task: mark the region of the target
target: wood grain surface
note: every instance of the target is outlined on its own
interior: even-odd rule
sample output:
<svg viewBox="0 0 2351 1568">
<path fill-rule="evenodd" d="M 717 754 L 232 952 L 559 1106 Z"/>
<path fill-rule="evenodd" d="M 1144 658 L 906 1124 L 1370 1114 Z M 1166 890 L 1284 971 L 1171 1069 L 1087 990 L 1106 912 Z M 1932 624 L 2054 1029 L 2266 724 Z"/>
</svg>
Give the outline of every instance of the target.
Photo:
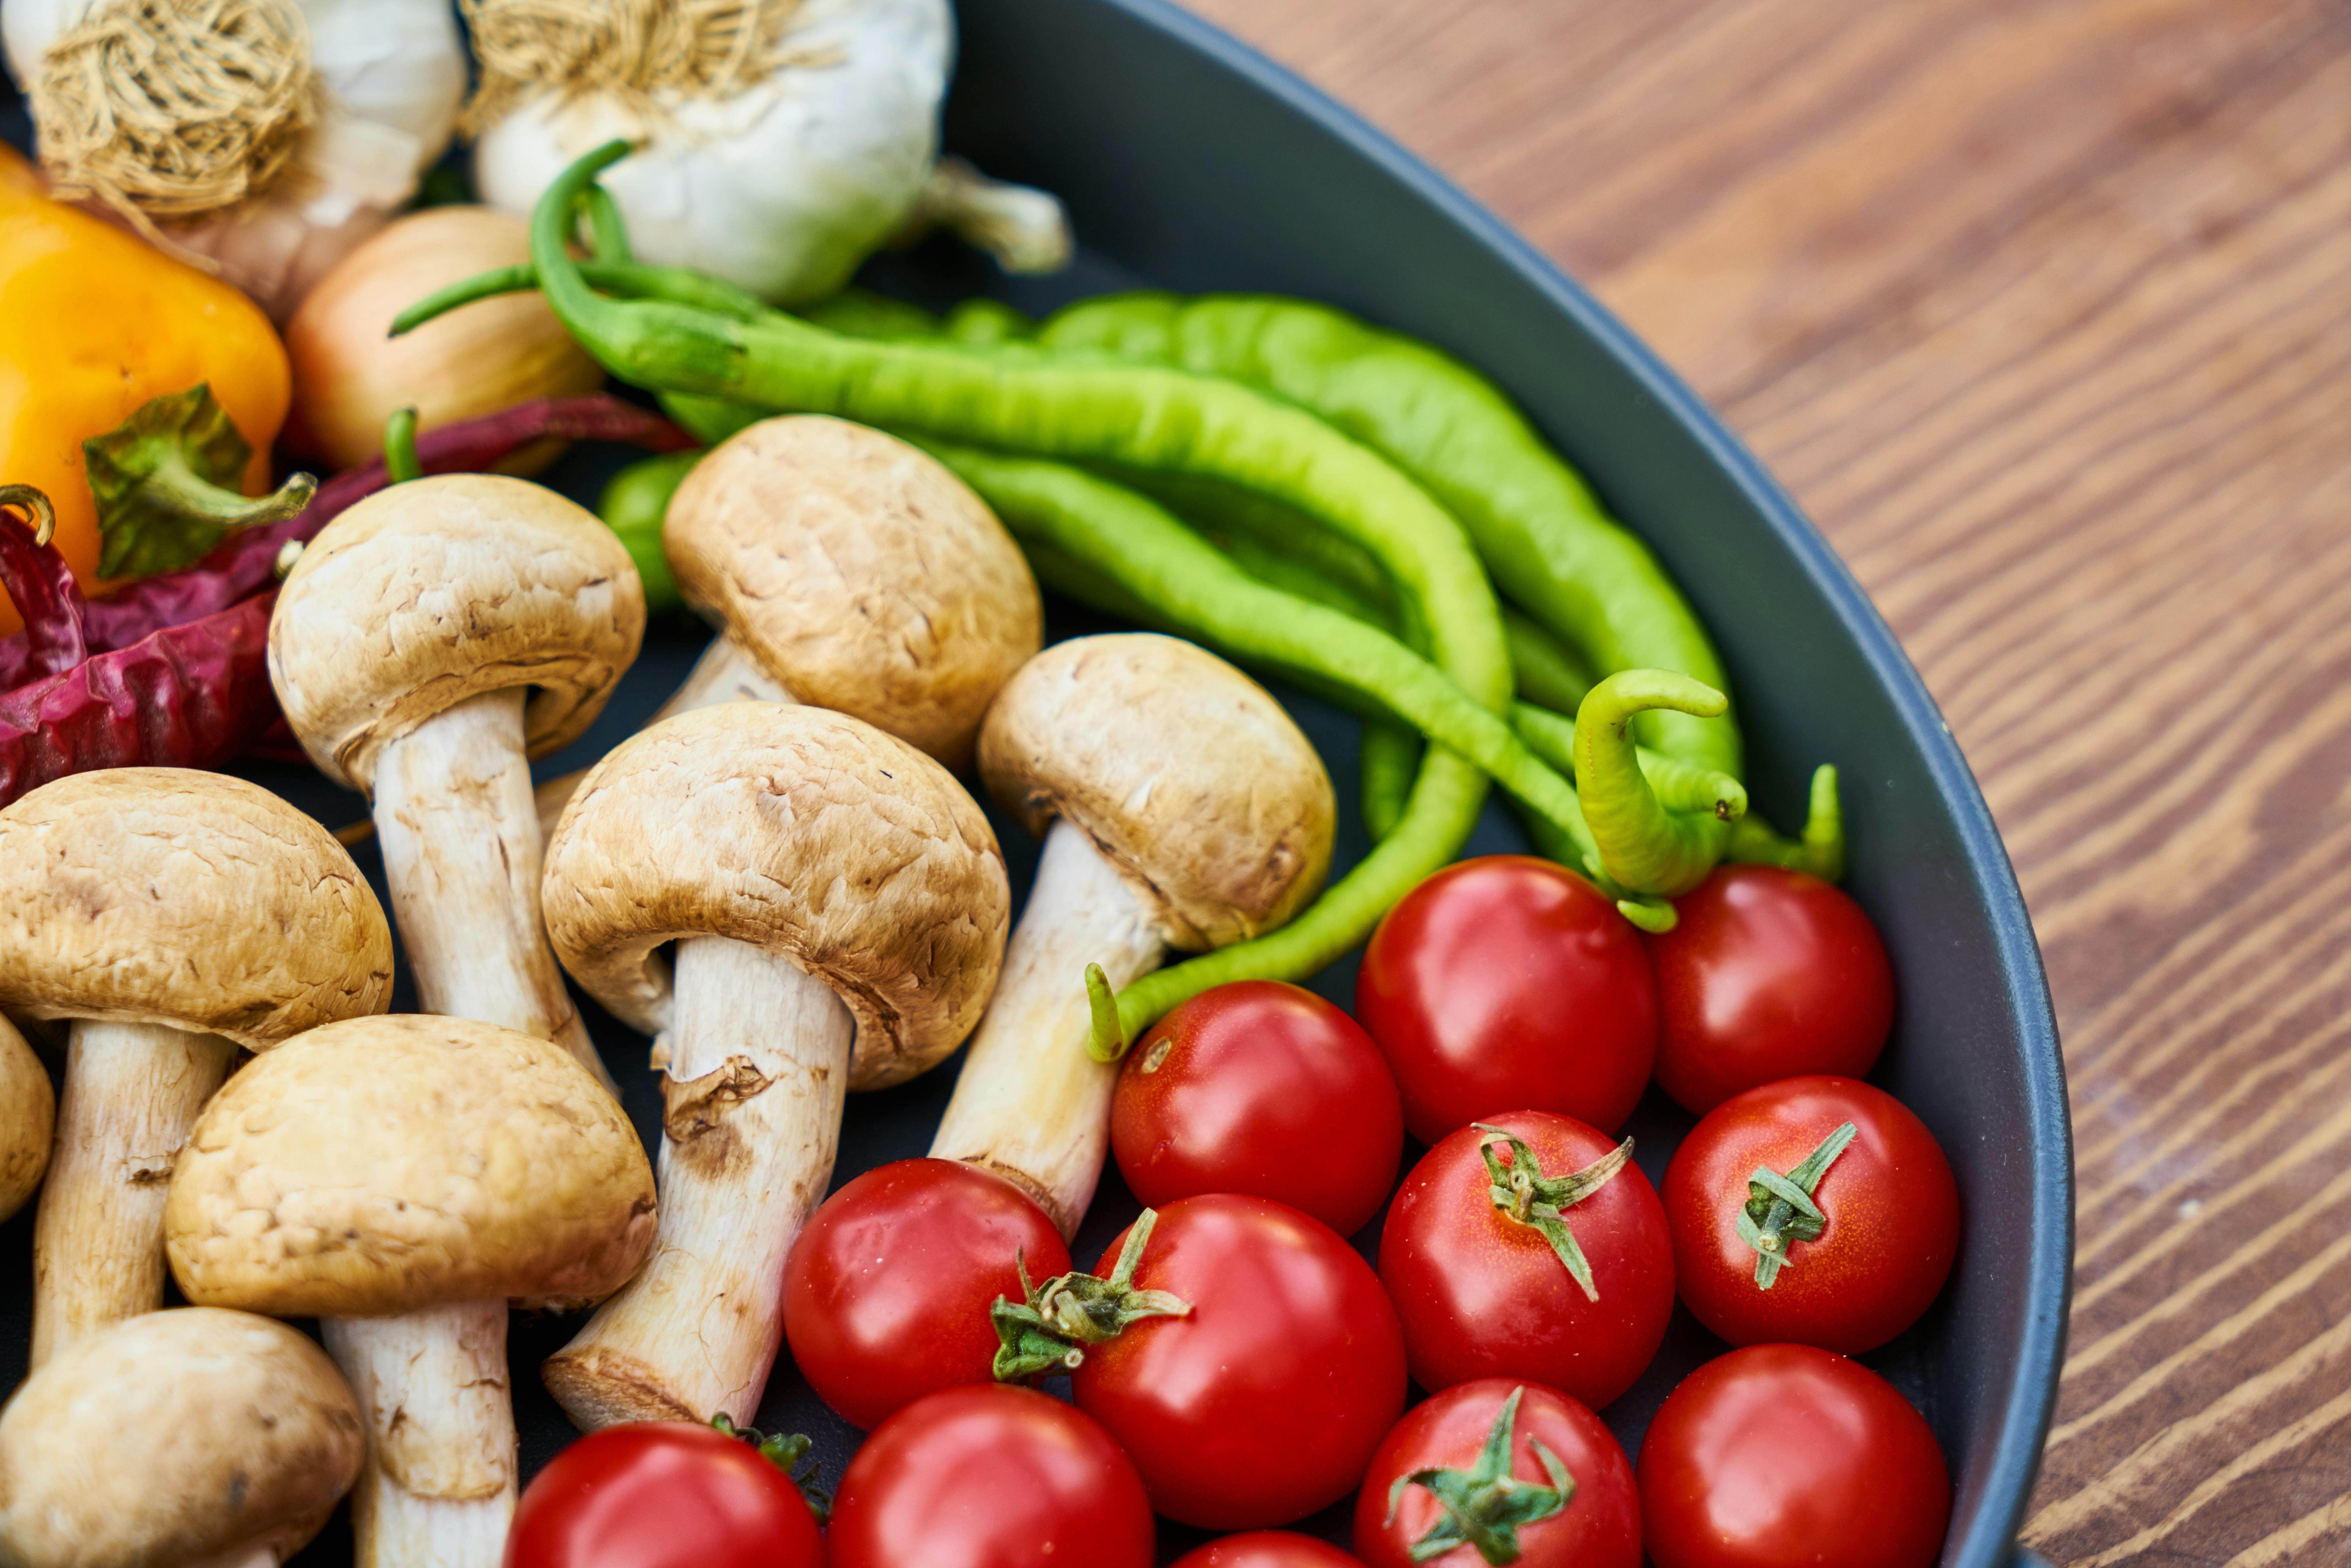
<svg viewBox="0 0 2351 1568">
<path fill-rule="evenodd" d="M 1191 0 L 1199 11 L 1293 66 L 1427 156 L 1593 287 L 1726 414 L 1820 523 L 1889 618 L 1949 717 L 2007 838 L 2045 952 L 2064 1032 L 2080 1155 L 2078 1281 L 2063 1399 L 2024 1538 L 2060 1564 L 2252 1568 L 2351 1563 L 2351 5 L 2309 0 Z"/>
</svg>

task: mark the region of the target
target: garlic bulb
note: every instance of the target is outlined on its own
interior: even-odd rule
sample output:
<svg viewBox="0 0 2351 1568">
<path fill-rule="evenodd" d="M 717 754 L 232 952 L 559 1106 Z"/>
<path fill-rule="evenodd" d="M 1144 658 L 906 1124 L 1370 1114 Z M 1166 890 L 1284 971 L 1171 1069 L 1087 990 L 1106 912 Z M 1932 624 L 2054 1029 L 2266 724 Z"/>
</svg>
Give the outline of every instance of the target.
<svg viewBox="0 0 2351 1568">
<path fill-rule="evenodd" d="M 80 196 L 171 247 L 207 261 L 282 322 L 311 283 L 406 202 L 450 141 L 466 78 L 465 52 L 447 0 L 9 0 L 0 10 L 0 46 L 31 107 L 45 164 L 61 196 Z"/>
<path fill-rule="evenodd" d="M 475 173 L 484 201 L 526 214 L 550 182 L 582 152 L 619 136 L 640 141 L 641 150 L 603 175 L 643 260 L 698 267 L 786 305 L 822 298 L 841 287 L 869 253 L 931 221 L 966 232 L 1016 270 L 1050 270 L 1067 261 L 1070 243 L 1059 204 L 1042 192 L 997 185 L 997 201 L 974 196 L 990 183 L 962 165 L 944 185 L 937 174 L 938 119 L 955 48 L 947 0 L 717 0 L 656 8 L 622 0 L 465 0 L 485 78 L 471 116 L 481 125 Z"/>
</svg>

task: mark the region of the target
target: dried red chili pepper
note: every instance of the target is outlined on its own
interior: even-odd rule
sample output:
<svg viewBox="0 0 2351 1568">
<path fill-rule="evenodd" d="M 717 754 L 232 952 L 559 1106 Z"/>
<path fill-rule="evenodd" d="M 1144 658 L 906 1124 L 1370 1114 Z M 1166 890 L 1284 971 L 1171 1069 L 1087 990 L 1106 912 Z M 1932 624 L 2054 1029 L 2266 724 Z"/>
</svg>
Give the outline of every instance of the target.
<svg viewBox="0 0 2351 1568">
<path fill-rule="evenodd" d="M 271 586 L 279 552 L 288 539 L 308 539 L 337 514 L 390 482 L 380 458 L 327 480 L 303 512 L 291 519 L 237 531 L 192 566 L 145 579 L 86 606 L 83 626 L 89 653 L 126 648 L 158 631 L 214 614 Z M 416 441 L 420 464 L 427 474 L 486 470 L 525 444 L 545 438 L 608 440 L 659 451 L 686 450 L 698 443 L 660 414 L 601 393 L 579 398 L 538 401 L 426 432 Z M 0 640 L 0 688 L 12 687 L 45 672 L 24 633 Z M 20 602 L 29 626 L 36 612 Z"/>
<path fill-rule="evenodd" d="M 0 582 L 25 612 L 37 678 L 0 695 L 0 805 L 55 778 L 98 768 L 142 765 L 206 767 L 226 760 L 267 729 L 277 714 L 266 667 L 266 633 L 275 589 L 196 621 L 162 630 L 125 648 L 78 658 L 85 639 L 85 603 L 60 554 L 46 540 L 47 499 L 24 486 L 0 487 Z M 45 525 L 30 528 L 9 508 L 29 511 Z"/>
</svg>

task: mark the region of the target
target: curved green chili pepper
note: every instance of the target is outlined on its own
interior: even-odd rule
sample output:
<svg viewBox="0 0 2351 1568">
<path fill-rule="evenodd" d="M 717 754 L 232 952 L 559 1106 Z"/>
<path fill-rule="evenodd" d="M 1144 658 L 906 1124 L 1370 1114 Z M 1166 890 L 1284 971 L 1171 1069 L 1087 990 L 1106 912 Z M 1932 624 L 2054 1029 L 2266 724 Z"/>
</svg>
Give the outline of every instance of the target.
<svg viewBox="0 0 2351 1568">
<path fill-rule="evenodd" d="M 1749 805 L 1745 786 L 1730 776 L 1696 766 L 1638 746 L 1635 753 L 1640 770 L 1662 805 L 1671 811 L 1734 821 L 1744 819 Z M 1513 703 L 1510 721 L 1531 750 L 1552 767 L 1570 774 L 1576 772 L 1575 747 L 1576 721 L 1535 704 Z"/>
<path fill-rule="evenodd" d="M 1696 886 L 1719 860 L 1729 838 L 1729 823 L 1718 817 L 1680 814 L 1666 810 L 1639 765 L 1631 736 L 1632 719 L 1642 711 L 1664 708 L 1700 717 L 1720 716 L 1729 706 L 1721 694 L 1678 672 L 1637 670 L 1617 672 L 1600 682 L 1580 706 L 1575 725 L 1574 762 L 1584 817 L 1609 875 L 1630 890 L 1670 897 Z"/>
<path fill-rule="evenodd" d="M 1548 447 L 1508 399 L 1477 372 L 1427 344 L 1374 328 L 1330 307 L 1273 297 L 1230 296 L 1194 298 L 1143 292 L 1081 301 L 1041 323 L 1035 340 L 1049 351 L 1094 351 L 1222 376 L 1278 393 L 1391 458 L 1462 523 L 1493 575 L 1540 622 L 1586 653 L 1602 672 L 1635 667 L 1675 669 L 1719 690 L 1724 685 L 1720 662 L 1691 611 L 1644 544 L 1605 514 L 1581 478 Z M 1641 735 L 1656 750 L 1736 775 L 1741 762 L 1737 731 L 1729 722 L 1702 723 L 1671 713 L 1650 713 L 1640 719 Z"/>
</svg>

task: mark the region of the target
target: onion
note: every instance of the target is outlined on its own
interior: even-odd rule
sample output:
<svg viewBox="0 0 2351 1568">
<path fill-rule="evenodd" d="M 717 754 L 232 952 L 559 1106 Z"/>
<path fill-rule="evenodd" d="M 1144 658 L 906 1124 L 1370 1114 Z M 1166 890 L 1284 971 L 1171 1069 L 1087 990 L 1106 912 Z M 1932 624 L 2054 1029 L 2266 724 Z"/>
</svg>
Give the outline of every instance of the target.
<svg viewBox="0 0 2351 1568">
<path fill-rule="evenodd" d="M 1071 244 L 1059 204 L 1044 193 L 987 182 L 967 165 L 937 161 L 939 110 L 953 57 L 953 21 L 946 0 L 701 0 L 655 7 L 631 0 L 464 0 L 484 70 L 481 89 L 466 114 L 479 130 L 475 174 L 486 202 L 527 214 L 550 182 L 582 152 L 619 136 L 641 142 L 641 151 L 603 175 L 643 260 L 709 271 L 783 305 L 831 294 L 874 248 L 932 222 L 963 233 L 1014 270 L 1050 271 L 1067 262 Z"/>
<path fill-rule="evenodd" d="M 601 385 L 604 371 L 571 338 L 537 293 L 507 295 L 467 305 L 396 340 L 386 336 L 395 314 L 422 298 L 473 274 L 528 261 L 528 225 L 514 214 L 481 206 L 443 206 L 398 217 L 343 258 L 308 294 L 285 330 L 295 391 L 285 440 L 293 450 L 337 470 L 363 464 L 381 451 L 386 420 L 402 407 L 415 407 L 421 429 L 469 419 L 537 399 L 580 396 Z M 542 467 L 560 447 L 538 442 L 529 452 Z M 535 472 L 527 460 L 508 472 Z"/>
<path fill-rule="evenodd" d="M 61 198 L 80 198 L 235 284 L 282 322 L 313 281 L 405 203 L 450 141 L 465 81 L 465 57 L 446 0 L 9 0 L 0 10 L 0 44 L 32 110 L 44 163 Z"/>
</svg>

